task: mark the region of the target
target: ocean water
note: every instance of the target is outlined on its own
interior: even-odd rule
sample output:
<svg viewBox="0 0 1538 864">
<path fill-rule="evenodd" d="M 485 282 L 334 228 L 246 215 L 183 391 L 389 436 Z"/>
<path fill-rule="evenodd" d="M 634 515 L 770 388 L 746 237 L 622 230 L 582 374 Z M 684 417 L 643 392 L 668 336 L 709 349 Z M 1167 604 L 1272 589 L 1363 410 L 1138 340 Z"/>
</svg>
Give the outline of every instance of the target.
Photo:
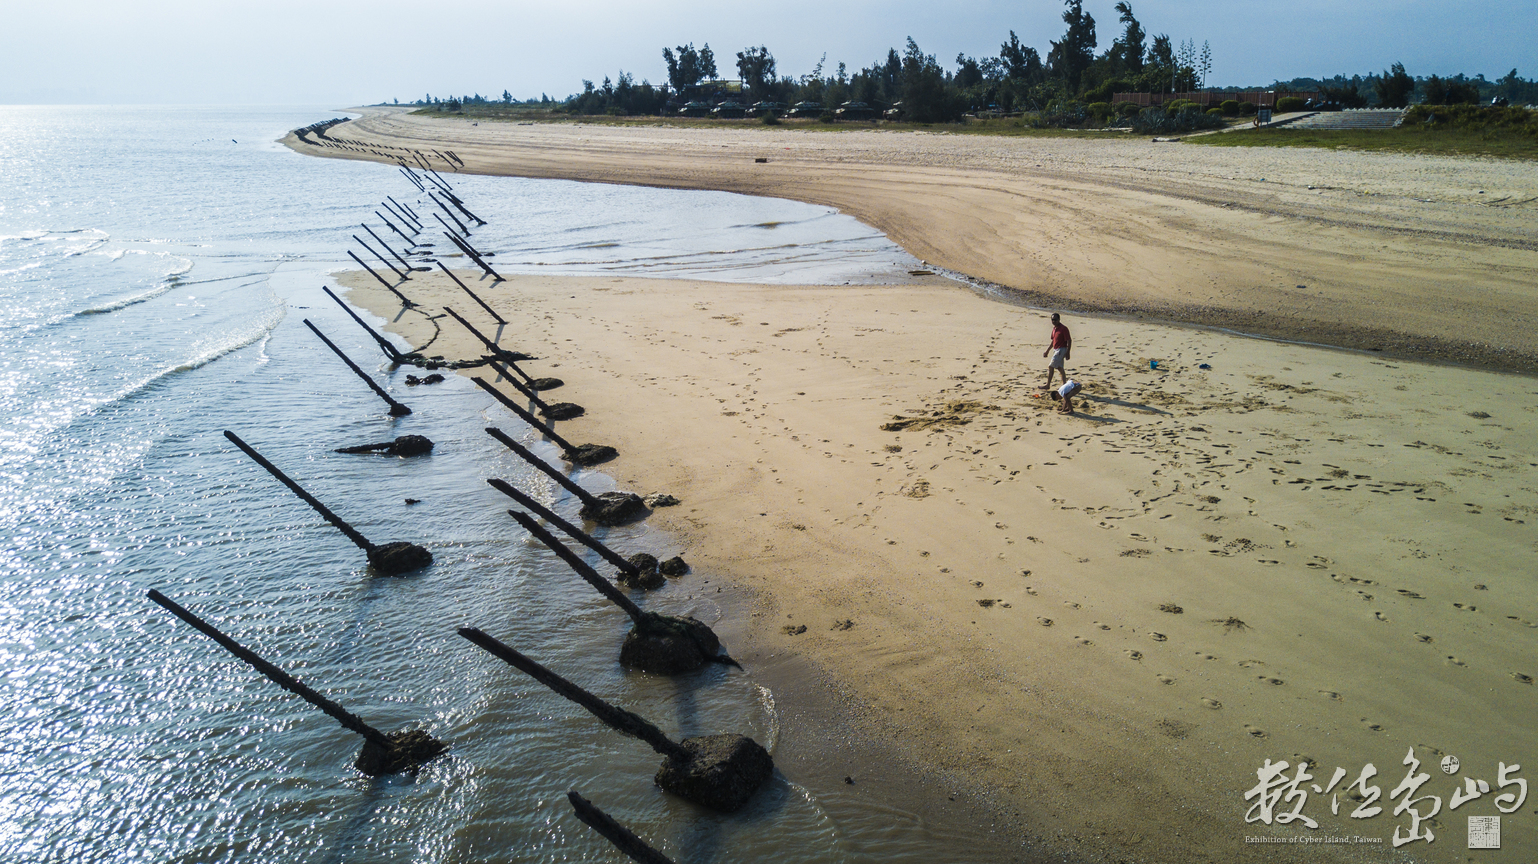
<svg viewBox="0 0 1538 864">
<path fill-rule="evenodd" d="M 0 862 L 309 862 L 614 861 L 619 855 L 571 814 L 564 792 L 575 788 L 679 861 L 944 861 L 963 830 L 778 775 L 742 814 L 714 815 L 663 793 L 650 782 L 660 758 L 456 636 L 456 626 L 476 626 L 676 736 L 738 730 L 772 747 L 781 733 L 774 694 L 746 672 L 717 667 L 673 679 L 625 673 L 615 660 L 628 621 L 513 523 L 486 477 L 506 478 L 571 518 L 575 502 L 481 431 L 495 424 L 555 461 L 553 449 L 462 378 L 410 389 L 363 332 L 319 290 L 351 262 L 345 253 L 386 194 L 417 207 L 416 190 L 391 166 L 299 156 L 273 142 L 286 131 L 333 115 L 326 109 L 0 107 L 0 705 Z M 916 263 L 875 231 L 823 207 L 737 196 L 450 175 L 457 193 L 489 223 L 474 236 L 503 272 L 642 274 L 781 282 L 869 280 Z M 419 725 L 452 747 L 418 773 L 370 780 L 351 766 L 361 741 L 146 600 L 154 587 L 384 731 Z M 437 563 L 408 578 L 370 577 L 359 550 L 224 439 L 232 429 L 375 542 L 406 539 L 428 546 Z M 310 319 L 415 413 L 396 419 L 303 327 Z M 696 574 L 642 600 L 650 608 L 720 620 Z M 332 448 L 414 433 L 432 437 L 438 449 L 421 459 L 337 455 Z M 622 553 L 689 554 L 641 523 L 601 534 Z M 592 491 L 613 488 L 601 471 L 576 475 Z"/>
</svg>

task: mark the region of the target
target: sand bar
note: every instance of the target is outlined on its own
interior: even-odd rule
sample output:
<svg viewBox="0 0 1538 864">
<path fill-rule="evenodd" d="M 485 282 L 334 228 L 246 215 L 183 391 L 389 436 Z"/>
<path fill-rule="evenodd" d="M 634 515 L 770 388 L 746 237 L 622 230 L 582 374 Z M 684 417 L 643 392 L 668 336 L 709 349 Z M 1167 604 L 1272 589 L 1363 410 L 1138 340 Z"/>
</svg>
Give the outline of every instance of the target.
<svg viewBox="0 0 1538 864">
<path fill-rule="evenodd" d="M 881 230 L 913 254 L 938 266 L 1015 289 L 1038 305 L 1126 313 L 1159 320 L 1202 323 L 1286 339 L 1383 351 L 1390 356 L 1445 360 L 1493 369 L 1538 372 L 1538 169 L 1531 162 L 1303 149 L 1207 148 L 1199 145 L 1055 138 L 1013 138 L 871 131 L 815 132 L 788 128 L 698 129 L 502 123 L 414 116 L 397 109 L 367 109 L 364 118 L 334 128 L 331 134 L 389 146 L 453 149 L 472 172 L 743 192 L 834 206 Z M 289 143 L 315 155 L 383 158 L 298 144 L 290 135 Z"/>
<path fill-rule="evenodd" d="M 1321 826 L 1247 824 L 1245 794 L 1265 760 L 1313 761 L 1314 784 L 1374 762 L 1385 802 L 1414 753 L 1443 807 L 1463 776 L 1495 782 L 1498 762 L 1528 764 L 1538 750 L 1538 606 L 1530 577 L 1538 554 L 1538 385 L 1530 378 L 1245 339 L 1214 332 L 1106 319 L 1069 319 L 1076 340 L 1070 373 L 1088 385 L 1080 416 L 1060 417 L 1037 392 L 1047 325 L 1042 313 L 989 300 L 947 279 L 888 286 L 766 286 L 644 279 L 517 277 L 499 285 L 456 268 L 509 322 L 500 343 L 541 357 L 529 371 L 566 380 L 559 397 L 586 406 L 586 416 L 557 426 L 569 439 L 614 444 L 623 455 L 603 468 L 623 489 L 677 494 L 683 504 L 655 511 L 651 523 L 677 537 L 695 572 L 662 590 L 696 592 L 724 579 L 752 598 L 747 630 L 731 651 L 751 668 L 790 655 L 823 673 L 847 694 L 848 721 L 984 803 L 1023 843 L 1077 859 L 1158 861 L 1385 860 L 1408 815 L 1348 819 L 1357 801 L 1312 794 L 1303 812 Z M 454 360 L 482 352 L 452 320 L 407 313 L 365 274 L 342 274 L 353 302 L 377 312 L 411 343 Z M 1435 822 L 1436 840 L 1404 847 L 1417 860 L 1463 860 L 1465 815 L 1494 815 L 1492 793 Z M 1503 824 L 1503 847 L 1489 861 L 1528 860 L 1537 840 L 1532 799 Z M 463 293 L 439 275 L 419 274 L 403 288 L 426 308 L 464 304 Z M 1382 845 L 1271 846 L 1246 843 L 1245 836 L 1378 837 Z M 534 434 L 488 400 L 488 416 L 532 439 Z M 1448 778 L 1435 765 L 1451 753 L 1465 772 Z"/>
</svg>

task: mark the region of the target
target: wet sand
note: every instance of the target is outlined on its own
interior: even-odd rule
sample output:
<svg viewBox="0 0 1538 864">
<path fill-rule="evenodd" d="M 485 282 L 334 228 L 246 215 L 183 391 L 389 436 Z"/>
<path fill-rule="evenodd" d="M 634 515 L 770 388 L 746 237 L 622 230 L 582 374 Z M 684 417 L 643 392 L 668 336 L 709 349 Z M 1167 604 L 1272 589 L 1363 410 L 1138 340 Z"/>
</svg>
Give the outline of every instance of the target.
<svg viewBox="0 0 1538 864">
<path fill-rule="evenodd" d="M 308 154 L 391 161 L 406 148 L 420 148 L 437 170 L 450 170 L 431 150 L 452 149 L 477 173 L 733 191 L 831 205 L 863 220 L 930 263 L 1014 289 L 1037 305 L 1138 315 L 1150 320 L 1191 322 L 1299 341 L 1382 351 L 1389 356 L 1450 361 L 1490 369 L 1538 372 L 1538 174 L 1532 162 L 1303 149 L 1209 148 L 1197 145 L 1056 138 L 1013 138 L 871 131 L 815 132 L 790 128 L 696 129 L 504 123 L 413 116 L 399 109 L 367 109 L 364 118 L 335 127 L 329 135 L 380 149 L 332 150 L 285 140 Z"/>
<path fill-rule="evenodd" d="M 567 381 L 551 395 L 586 406 L 586 416 L 556 426 L 567 438 L 615 445 L 622 456 L 601 468 L 627 490 L 676 494 L 683 504 L 654 511 L 651 523 L 677 537 L 695 572 L 663 590 L 701 591 L 706 577 L 746 588 L 753 607 L 734 653 L 749 667 L 806 664 L 842 690 L 843 720 L 956 786 L 1031 849 L 1087 859 L 1167 861 L 1382 860 L 1410 821 L 1388 800 L 1411 752 L 1431 777 L 1420 793 L 1442 797 L 1433 841 L 1401 849 L 1421 860 L 1463 860 L 1466 815 L 1496 815 L 1495 790 L 1449 813 L 1449 795 L 1464 776 L 1497 785 L 1497 763 L 1530 763 L 1537 746 L 1538 606 L 1530 578 L 1538 551 L 1538 385 L 1532 378 L 1247 339 L 1208 330 L 1069 316 L 1075 342 L 1069 372 L 1087 386 L 1077 416 L 1060 416 L 1038 392 L 1048 327 L 1045 313 L 996 301 L 943 278 L 880 286 L 766 286 L 644 279 L 515 277 L 499 286 L 458 265 L 455 270 L 509 320 L 500 344 L 538 356 L 527 370 Z M 1327 795 L 1311 794 L 1303 812 L 1322 827 L 1247 825 L 1245 795 L 1265 760 L 1305 760 L 1321 787 L 1342 767 L 1337 817 Z M 408 313 L 366 274 L 342 274 L 352 301 L 394 321 L 390 329 L 450 360 L 483 353 L 455 321 Z M 1538 841 L 1531 799 L 1502 823 L 1502 851 L 1478 853 L 1492 861 L 1528 860 Z M 438 275 L 418 274 L 402 290 L 429 309 L 468 306 L 462 291 Z M 1341 791 L 1372 761 L 1387 810 L 1369 819 L 1346 818 L 1357 805 Z M 1382 844 L 1254 845 L 1246 836 L 1375 837 Z M 488 399 L 488 415 L 510 432 L 532 433 Z M 1445 776 L 1436 765 L 1447 754 L 1461 759 L 1461 774 Z"/>
</svg>

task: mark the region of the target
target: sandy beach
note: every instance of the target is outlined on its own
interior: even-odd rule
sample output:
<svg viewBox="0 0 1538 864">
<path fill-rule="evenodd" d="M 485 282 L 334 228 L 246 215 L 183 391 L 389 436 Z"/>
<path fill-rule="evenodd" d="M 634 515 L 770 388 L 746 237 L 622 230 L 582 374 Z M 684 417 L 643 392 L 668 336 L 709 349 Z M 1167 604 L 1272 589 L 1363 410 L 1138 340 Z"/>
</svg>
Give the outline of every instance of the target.
<svg viewBox="0 0 1538 864">
<path fill-rule="evenodd" d="M 1214 148 L 1129 137 L 1126 141 L 754 127 L 727 129 L 500 123 L 416 116 L 399 109 L 372 108 L 330 134 L 382 149 L 334 150 L 287 141 L 308 154 L 393 161 L 405 152 L 383 148 L 453 149 L 475 173 L 730 191 L 830 205 L 879 229 L 908 251 L 934 265 L 1011 288 L 1038 306 L 1135 314 L 1150 320 L 1193 322 L 1289 339 L 1517 371 L 1538 372 L 1538 295 L 1538 170 L 1524 161 L 1304 149 Z"/>
<path fill-rule="evenodd" d="M 1528 861 L 1538 841 L 1532 798 L 1510 813 L 1497 773 L 1538 753 L 1538 605 L 1530 583 L 1538 547 L 1538 382 L 1503 370 L 1533 368 L 1538 181 L 1524 164 L 1341 153 L 1297 154 L 1159 146 L 1145 175 L 1121 164 L 1154 144 L 908 135 L 471 125 L 386 113 L 332 131 L 398 146 L 451 146 L 474 171 L 747 191 L 835 205 L 879 227 L 922 259 L 1018 290 L 1009 298 L 1193 322 L 1383 352 L 1306 347 L 1124 317 L 1066 315 L 1075 340 L 1069 374 L 1086 385 L 1078 415 L 1061 416 L 1041 393 L 1047 313 L 935 275 L 896 285 L 768 286 L 635 278 L 518 276 L 493 284 L 460 258 L 454 269 L 509 321 L 498 342 L 539 357 L 528 370 L 567 382 L 556 394 L 588 411 L 556 429 L 571 440 L 615 445 L 622 456 L 602 468 L 621 488 L 681 498 L 649 519 L 676 539 L 695 570 L 663 592 L 741 591 L 752 609 L 730 650 L 751 668 L 792 658 L 839 689 L 851 728 L 954 783 L 1032 860 L 1466 860 L 1466 816 L 1504 815 L 1501 850 L 1478 852 L 1481 861 Z M 462 290 L 438 274 L 418 274 L 401 288 L 426 311 L 408 312 L 365 273 L 346 273 L 349 297 L 430 356 L 473 358 L 484 350 L 439 308 L 470 306 Z M 1267 760 L 1309 764 L 1302 823 L 1264 824 L 1246 796 Z M 1417 804 L 1435 838 L 1393 847 L 1408 757 L 1428 776 Z M 1372 762 L 1384 812 L 1352 819 L 1373 795 L 1352 785 Z M 532 439 L 533 433 L 488 399 L 488 416 Z M 1464 779 L 1489 791 L 1450 810 Z M 1499 208 L 1472 197 L 1478 192 L 1527 202 Z M 1398 355 L 1480 364 L 1484 369 L 1400 359 Z M 832 750 L 827 770 L 858 775 Z M 1303 174 L 1341 184 L 1307 191 Z M 1301 836 L 1310 846 L 1247 841 Z"/>
<path fill-rule="evenodd" d="M 1245 824 L 1245 793 L 1265 759 L 1315 762 L 1314 783 L 1376 763 L 1386 798 L 1411 751 L 1436 775 L 1429 790 L 1446 798 L 1453 783 L 1434 767 L 1448 753 L 1493 785 L 1497 765 L 1532 753 L 1538 619 L 1529 579 L 1538 543 L 1538 458 L 1530 444 L 1538 387 L 1525 377 L 1382 360 L 1361 354 L 1275 344 L 1205 331 L 1099 319 L 1070 319 L 1076 341 L 1070 372 L 1087 386 L 1079 415 L 1060 416 L 1038 392 L 1046 317 L 937 278 L 896 286 L 763 286 L 641 279 L 515 277 L 500 286 L 459 271 L 510 322 L 499 343 L 542 357 L 528 368 L 567 382 L 551 394 L 586 406 L 585 417 L 556 426 L 568 439 L 616 445 L 622 457 L 602 468 L 624 489 L 675 493 L 684 503 L 655 511 L 650 521 L 676 537 L 695 571 L 663 591 L 708 591 L 702 579 L 744 586 L 754 605 L 746 641 L 731 648 L 750 665 L 791 653 L 823 671 L 851 694 L 849 720 L 871 737 L 893 740 L 917 762 L 968 782 L 1034 846 L 1137 861 L 1276 860 L 1284 847 L 1245 846 L 1245 834 L 1388 835 L 1409 817 L 1331 818 L 1328 795 L 1308 804 L 1319 831 Z M 452 319 L 408 312 L 365 274 L 345 274 L 352 301 L 394 321 L 390 329 L 448 359 L 482 353 Z M 467 304 L 462 291 L 441 277 L 421 274 L 402 288 L 425 308 Z M 1426 860 L 1452 860 L 1463 846 L 1462 819 L 1442 814 L 1443 839 L 1406 848 Z M 1531 850 L 1533 820 L 1507 817 L 1506 848 Z"/>
</svg>

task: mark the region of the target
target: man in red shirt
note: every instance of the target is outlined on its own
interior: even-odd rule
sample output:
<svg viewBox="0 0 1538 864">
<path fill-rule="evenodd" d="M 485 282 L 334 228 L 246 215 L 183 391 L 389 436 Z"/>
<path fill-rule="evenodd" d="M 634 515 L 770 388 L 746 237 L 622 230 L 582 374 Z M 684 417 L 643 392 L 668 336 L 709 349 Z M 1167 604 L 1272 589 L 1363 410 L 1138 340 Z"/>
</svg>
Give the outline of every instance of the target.
<svg viewBox="0 0 1538 864">
<path fill-rule="evenodd" d="M 1059 314 L 1053 312 L 1051 316 L 1052 326 L 1050 347 L 1041 356 L 1046 357 L 1051 354 L 1046 381 L 1039 389 L 1051 390 L 1054 369 L 1061 374 L 1064 382 L 1068 381 L 1064 367 L 1064 362 L 1070 359 L 1071 343 L 1071 336 L 1068 328 L 1061 323 Z"/>
</svg>

